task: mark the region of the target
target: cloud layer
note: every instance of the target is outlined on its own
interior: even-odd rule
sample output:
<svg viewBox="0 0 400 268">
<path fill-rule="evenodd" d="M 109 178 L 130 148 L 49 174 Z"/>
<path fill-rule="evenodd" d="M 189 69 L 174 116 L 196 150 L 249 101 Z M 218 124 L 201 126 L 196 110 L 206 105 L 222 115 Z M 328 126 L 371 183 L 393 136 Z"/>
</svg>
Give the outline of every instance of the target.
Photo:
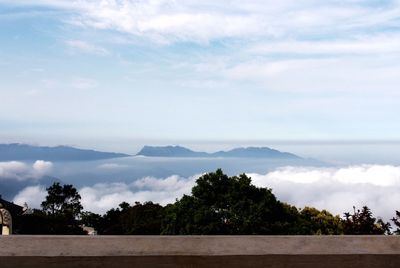
<svg viewBox="0 0 400 268">
<path fill-rule="evenodd" d="M 123 183 L 102 183 L 89 187 L 84 187 L 79 190 L 82 197 L 82 204 L 86 210 L 103 213 L 113 207 L 117 207 L 120 203 L 125 202 L 132 204 L 136 201 L 142 202 L 151 201 L 165 205 L 174 202 L 176 198 L 179 198 L 186 194 L 190 193 L 195 181 L 198 176 L 194 176 L 187 178 L 185 178 L 174 175 L 166 178 L 162 178 L 146 177 L 129 184 Z"/>
<path fill-rule="evenodd" d="M 14 197 L 13 202 L 20 205 L 24 205 L 25 203 L 31 208 L 40 208 L 40 206 L 41 202 L 45 200 L 47 193 L 44 186 L 37 185 L 39 186 L 29 186 L 24 189 L 21 191 Z"/>
<path fill-rule="evenodd" d="M 17 0 L 13 1 L 3 1 L 18 5 L 38 5 L 71 10 L 76 14 L 67 22 L 81 26 L 113 30 L 138 36 L 144 36 L 156 41 L 165 42 L 183 41 L 206 42 L 226 38 L 253 38 L 262 37 L 277 38 L 298 36 L 322 35 L 366 31 L 371 32 L 371 29 L 396 26 L 399 18 L 400 3 L 396 0 L 382 1 L 349 1 L 338 4 L 337 0 L 320 1 L 308 0 L 291 1 L 287 0 L 277 2 L 270 0 L 264 1 L 258 0 L 249 2 L 236 0 L 231 0 L 227 6 L 226 2 L 182 0 L 169 1 L 165 0 L 141 0 L 137 1 L 129 0 L 105 0 L 99 1 L 89 0 L 59 1 L 37 0 Z"/>
<path fill-rule="evenodd" d="M 305 0 L 295 1 L 253 1 L 249 3 L 237 0 L 229 1 L 229 5 L 208 0 L 202 1 L 188 1 L 182 0 L 170 1 L 166 0 L 136 1 L 109 1 L 101 1 L 100 5 L 95 1 L 79 1 L 80 16 L 75 19 L 75 23 L 86 26 L 103 29 L 111 29 L 139 36 L 144 36 L 160 42 L 190 41 L 199 42 L 209 42 L 215 40 L 227 38 L 265 38 L 274 39 L 318 35 L 333 35 L 345 32 L 358 31 L 356 32 L 368 31 L 375 27 L 393 27 L 398 20 L 400 7 L 399 1 L 387 1 L 377 6 L 373 1 L 350 1 L 339 4 L 337 0 L 322 1 Z"/>
<path fill-rule="evenodd" d="M 45 161 L 41 160 L 37 160 L 31 165 L 22 162 L 16 161 L 4 162 L 0 162 L 0 180 L 16 180 L 20 181 L 31 180 L 35 180 L 39 179 L 50 172 L 53 166 L 52 162 Z"/>
<path fill-rule="evenodd" d="M 298 207 L 311 206 L 321 209 L 327 209 L 335 214 L 343 215 L 344 212 L 352 211 L 353 205 L 359 207 L 366 205 L 372 209 L 375 216 L 388 220 L 394 216 L 395 210 L 400 210 L 400 167 L 385 165 L 360 165 L 337 168 L 291 167 L 283 167 L 264 175 L 252 173 L 247 175 L 252 177 L 253 184 L 259 187 L 265 187 L 272 188 L 274 194 L 282 201 L 287 202 Z M 173 202 L 185 194 L 189 194 L 199 175 L 195 175 L 187 178 L 172 176 L 165 178 L 146 177 L 131 183 L 103 183 L 78 189 L 82 197 L 82 202 L 84 209 L 99 213 L 103 213 L 125 201 L 132 204 L 136 201 L 152 201 L 165 205 Z M 14 202 L 19 203 L 26 202 L 32 206 L 38 205 L 46 194 L 44 187 L 36 186 L 26 188 L 15 197 Z"/>
<path fill-rule="evenodd" d="M 299 207 L 309 206 L 313 206 L 321 209 L 325 208 L 334 213 L 342 215 L 343 213 L 352 211 L 353 205 L 359 207 L 366 205 L 372 209 L 375 216 L 381 217 L 387 220 L 394 216 L 395 210 L 400 210 L 400 166 L 378 165 L 361 165 L 341 168 L 288 167 L 281 168 L 265 175 L 255 174 L 249 174 L 252 178 L 253 184 L 262 187 L 272 188 L 279 199 Z"/>
</svg>

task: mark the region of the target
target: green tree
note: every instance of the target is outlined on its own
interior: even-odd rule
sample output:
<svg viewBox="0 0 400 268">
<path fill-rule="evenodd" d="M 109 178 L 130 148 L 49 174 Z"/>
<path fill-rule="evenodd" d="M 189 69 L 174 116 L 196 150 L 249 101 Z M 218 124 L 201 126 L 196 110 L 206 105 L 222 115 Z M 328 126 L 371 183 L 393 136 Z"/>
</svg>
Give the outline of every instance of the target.
<svg viewBox="0 0 400 268">
<path fill-rule="evenodd" d="M 103 217 L 101 222 L 97 228 L 99 234 L 112 235 L 159 235 L 161 232 L 161 223 L 163 216 L 164 209 L 161 205 L 150 202 L 141 203 L 136 201 L 134 206 L 130 206 L 128 203 L 124 202 L 119 205 L 119 208 L 109 210 Z"/>
<path fill-rule="evenodd" d="M 297 234 L 312 235 L 338 235 L 343 234 L 343 226 L 341 218 L 337 215 L 335 216 L 326 210 L 321 211 L 315 208 L 310 207 L 306 207 L 299 211 L 299 225 L 298 223 L 299 229 Z"/>
<path fill-rule="evenodd" d="M 386 234 L 390 234 L 390 223 L 383 222 L 383 220 L 374 218 L 372 213 L 370 209 L 366 206 L 365 206 L 360 210 L 353 207 L 353 214 L 348 213 L 348 212 L 344 214 L 345 217 L 343 221 L 344 234 L 349 235 L 373 235 Z"/>
<path fill-rule="evenodd" d="M 293 224 L 297 219 L 295 215 L 285 208 L 284 204 L 278 201 L 269 188 L 259 188 L 251 184 L 251 179 L 244 174 L 237 176 L 229 177 L 222 172 L 219 168 L 216 172 L 206 174 L 197 179 L 196 184 L 192 189 L 192 195 L 185 195 L 173 204 L 166 207 L 166 215 L 164 219 L 162 234 L 173 234 L 186 235 L 199 234 L 203 235 L 208 234 L 230 235 L 239 234 L 289 234 Z"/>
</svg>

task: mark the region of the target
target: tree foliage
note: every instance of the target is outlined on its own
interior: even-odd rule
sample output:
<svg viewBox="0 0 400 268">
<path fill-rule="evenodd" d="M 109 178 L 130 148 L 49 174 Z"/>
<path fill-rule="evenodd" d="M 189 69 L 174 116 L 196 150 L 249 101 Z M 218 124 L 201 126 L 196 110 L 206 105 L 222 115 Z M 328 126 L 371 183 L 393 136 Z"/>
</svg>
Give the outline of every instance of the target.
<svg viewBox="0 0 400 268">
<path fill-rule="evenodd" d="M 395 217 L 391 219 L 396 227 L 396 230 L 394 232 L 395 234 L 400 235 L 400 212 L 396 210 L 396 215 Z"/>
<path fill-rule="evenodd" d="M 57 182 L 56 182 L 51 186 L 46 189 L 48 193 L 45 200 L 41 204 L 43 211 L 50 215 L 64 215 L 73 218 L 77 218 L 80 214 L 83 207 L 80 202 L 81 197 L 78 192 L 76 188 L 71 185 L 61 185 Z"/>
<path fill-rule="evenodd" d="M 345 218 L 343 222 L 344 234 L 351 235 L 369 235 L 390 234 L 390 223 L 383 222 L 383 220 L 374 218 L 370 209 L 365 205 L 361 210 L 354 207 L 353 208 L 354 211 L 352 215 L 348 212 L 344 214 Z"/>
<path fill-rule="evenodd" d="M 321 211 L 315 208 L 310 207 L 306 207 L 298 211 L 298 221 L 296 231 L 293 233 L 303 235 L 338 235 L 343 234 L 343 226 L 342 219 L 338 215 L 334 216 L 329 212 L 325 210 Z"/>
<path fill-rule="evenodd" d="M 82 208 L 80 201 L 81 198 L 77 190 L 71 185 L 62 185 L 56 181 L 53 185 L 47 188 L 47 195 L 45 199 L 42 203 L 42 210 L 35 210 L 30 214 L 20 216 L 17 232 L 21 234 L 62 234 L 66 235 L 75 234 L 85 234 L 85 233 L 80 226 L 78 219 L 80 215 Z"/>
<path fill-rule="evenodd" d="M 32 214 L 25 214 L 18 217 L 18 224 L 15 231 L 18 234 L 37 234 L 60 235 L 82 235 L 86 234 L 80 226 L 77 221 L 73 222 L 67 222 L 65 218 L 61 215 L 49 215 L 41 210 L 33 210 Z"/>
<path fill-rule="evenodd" d="M 110 210 L 103 216 L 88 212 L 83 213 L 82 220 L 83 224 L 94 227 L 98 232 L 99 234 L 108 235 L 159 235 L 161 232 L 161 223 L 163 216 L 163 212 L 164 208 L 158 204 L 155 204 L 151 202 L 147 202 L 143 203 L 137 202 L 132 206 L 125 202 L 119 204 L 119 208 Z"/>
<path fill-rule="evenodd" d="M 193 188 L 191 197 L 187 194 L 173 204 L 166 207 L 166 213 L 163 224 L 163 234 L 176 234 L 183 235 L 194 234 L 203 235 L 224 234 L 228 235 L 241 234 L 286 234 L 290 228 L 286 228 L 294 223 L 296 219 L 287 211 L 282 203 L 278 201 L 269 188 L 259 188 L 251 184 L 251 179 L 244 174 L 237 176 L 230 177 L 225 174 L 220 169 L 215 172 L 206 174 L 197 179 L 196 184 Z"/>
<path fill-rule="evenodd" d="M 256 187 L 251 182 L 251 178 L 244 174 L 230 177 L 219 170 L 205 174 L 197 179 L 190 195 L 185 195 L 175 202 L 164 207 L 158 204 L 151 202 L 129 204 L 125 202 L 101 215 L 86 211 L 82 212 L 81 198 L 77 190 L 71 185 L 63 185 L 55 183 L 47 189 L 48 194 L 42 204 L 42 210 L 34 210 L 30 214 L 19 216 L 16 220 L 16 233 L 25 234 L 84 234 L 81 225 L 93 227 L 102 235 L 157 235 L 161 234 L 172 235 L 290 235 L 345 235 L 390 234 L 390 224 L 374 217 L 370 209 L 365 206 L 360 210 L 354 207 L 353 213 L 345 213 L 343 218 L 336 216 L 325 210 L 307 207 L 301 209 L 279 201 L 270 189 Z M 394 232 L 400 235 L 400 212 L 396 210 L 396 216 L 392 220 L 397 228 Z"/>
</svg>

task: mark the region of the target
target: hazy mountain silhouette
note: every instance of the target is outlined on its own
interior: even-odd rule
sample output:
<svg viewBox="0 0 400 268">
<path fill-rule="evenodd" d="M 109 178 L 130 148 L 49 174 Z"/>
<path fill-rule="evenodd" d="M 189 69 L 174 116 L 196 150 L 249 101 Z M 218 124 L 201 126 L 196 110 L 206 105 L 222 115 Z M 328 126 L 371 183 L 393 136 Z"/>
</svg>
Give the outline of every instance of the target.
<svg viewBox="0 0 400 268">
<path fill-rule="evenodd" d="M 97 160 L 114 158 L 125 157 L 130 156 L 126 154 L 107 152 L 103 152 L 92 150 L 79 149 L 67 146 L 48 147 L 36 146 L 31 145 L 14 143 L 15 144 L 0 144 L 0 161 L 15 161 L 32 160 L 34 161 L 39 159 L 49 161 L 80 161 Z"/>
<path fill-rule="evenodd" d="M 205 157 L 209 156 L 209 154 L 204 152 L 196 152 L 184 147 L 178 146 L 145 146 L 136 154 L 139 155 L 145 156 L 164 157 Z"/>
<path fill-rule="evenodd" d="M 184 147 L 178 146 L 145 146 L 136 154 L 138 155 L 152 157 L 223 157 L 252 158 L 263 158 L 286 159 L 303 159 L 296 155 L 289 153 L 285 152 L 281 152 L 267 147 L 257 147 L 237 148 L 227 151 L 219 151 L 214 153 L 198 152 L 189 149 Z"/>
<path fill-rule="evenodd" d="M 227 151 L 221 151 L 211 154 L 212 156 L 221 157 L 231 157 L 254 158 L 272 158 L 293 159 L 300 159 L 302 158 L 294 154 L 286 152 L 282 152 L 277 150 L 266 147 L 248 147 L 246 148 L 237 148 Z"/>
</svg>

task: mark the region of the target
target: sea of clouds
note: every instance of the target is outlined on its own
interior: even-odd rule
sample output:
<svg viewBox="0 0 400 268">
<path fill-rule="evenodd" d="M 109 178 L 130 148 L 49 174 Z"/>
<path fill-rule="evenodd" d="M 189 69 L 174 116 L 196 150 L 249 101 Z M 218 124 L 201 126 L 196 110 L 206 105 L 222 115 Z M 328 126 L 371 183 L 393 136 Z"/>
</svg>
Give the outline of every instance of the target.
<svg viewBox="0 0 400 268">
<path fill-rule="evenodd" d="M 327 209 L 333 213 L 341 215 L 345 212 L 353 210 L 353 206 L 359 207 L 366 205 L 371 208 L 375 216 L 388 220 L 394 216 L 396 210 L 400 210 L 400 166 L 386 165 L 356 165 L 341 167 L 295 167 L 291 166 L 281 167 L 265 174 L 247 173 L 252 179 L 252 183 L 257 186 L 271 188 L 274 194 L 282 201 L 287 202 L 298 207 L 311 206 L 321 209 Z M 99 183 L 92 185 L 83 186 L 78 189 L 81 196 L 84 209 L 92 212 L 103 213 L 112 208 L 116 207 L 123 202 L 129 203 L 151 201 L 165 205 L 172 202 L 186 194 L 190 194 L 191 190 L 200 174 L 196 174 L 189 177 L 175 175 L 162 178 L 146 177 L 128 183 L 124 182 Z M 23 188 L 12 200 L 18 204 L 28 203 L 30 207 L 39 207 L 46 195 L 46 187 L 40 183 L 40 178 L 52 169 L 52 163 L 43 161 L 37 161 L 31 165 L 19 162 L 0 162 L 0 179 L 26 180 L 30 179 L 37 180 L 37 184 Z"/>
<path fill-rule="evenodd" d="M 19 181 L 32 180 L 37 180 L 50 172 L 53 166 L 52 162 L 45 161 L 41 160 L 36 160 L 32 165 L 22 162 L 18 161 L 0 162 L 0 180 L 15 180 Z"/>
</svg>

